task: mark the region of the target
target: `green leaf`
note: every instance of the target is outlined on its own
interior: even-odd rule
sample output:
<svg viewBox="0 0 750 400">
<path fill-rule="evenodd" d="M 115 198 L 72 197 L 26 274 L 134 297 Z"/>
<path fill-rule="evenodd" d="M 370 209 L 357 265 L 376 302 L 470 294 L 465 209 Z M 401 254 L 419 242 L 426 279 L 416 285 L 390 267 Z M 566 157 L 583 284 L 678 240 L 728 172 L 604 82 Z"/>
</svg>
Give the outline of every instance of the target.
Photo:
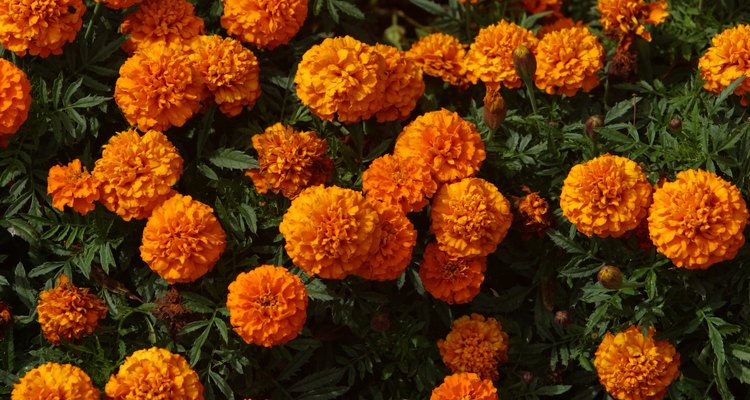
<svg viewBox="0 0 750 400">
<path fill-rule="evenodd" d="M 621 117 L 631 109 L 632 109 L 636 103 L 642 99 L 637 97 L 634 99 L 628 99 L 620 102 L 614 105 L 607 113 L 604 119 L 604 123 L 607 124 Z"/>
<path fill-rule="evenodd" d="M 552 396 L 557 395 L 568 392 L 572 387 L 572 385 L 553 385 L 551 386 L 544 386 L 539 388 L 534 391 L 535 394 L 541 396 Z"/>
<path fill-rule="evenodd" d="M 12 236 L 18 236 L 31 244 L 35 244 L 39 241 L 39 236 L 36 230 L 29 223 L 22 219 L 18 218 L 9 218 L 0 220 L 0 226 L 5 227 Z"/>
<path fill-rule="evenodd" d="M 209 161 L 216 166 L 221 168 L 245 170 L 250 169 L 259 168 L 258 162 L 252 157 L 238 150 L 226 148 L 221 148 L 215 152 L 212 156 L 209 157 Z"/>
<path fill-rule="evenodd" d="M 725 354 L 724 344 L 723 339 L 721 335 L 716 327 L 710 320 L 706 319 L 708 327 L 709 333 L 709 339 L 719 364 L 722 368 L 726 361 Z"/>
<path fill-rule="evenodd" d="M 335 7 L 344 13 L 356 19 L 361 20 L 365 18 L 365 14 L 356 6 L 346 1 L 342 0 L 331 0 Z"/>
<path fill-rule="evenodd" d="M 78 100 L 74 103 L 69 106 L 75 108 L 83 108 L 85 109 L 94 107 L 99 105 L 112 99 L 111 97 L 97 96 L 88 95 Z"/>
<path fill-rule="evenodd" d="M 22 303 L 30 310 L 35 309 L 36 297 L 35 291 L 32 288 L 30 283 L 27 278 L 26 272 L 22 264 L 18 263 L 14 272 L 15 278 L 15 282 L 14 289 Z"/>
<path fill-rule="evenodd" d="M 445 9 L 440 5 L 430 0 L 410 0 L 411 3 L 434 15 L 440 15 L 445 14 Z"/>
<path fill-rule="evenodd" d="M 746 78 L 746 76 L 744 75 L 734 81 L 722 91 L 716 99 L 714 103 L 714 107 L 717 107 L 727 99 Z"/>
<path fill-rule="evenodd" d="M 586 250 L 578 244 L 572 240 L 568 239 L 566 236 L 559 232 L 554 230 L 549 230 L 547 233 L 550 238 L 556 245 L 569 253 L 574 254 L 589 254 Z"/>
</svg>

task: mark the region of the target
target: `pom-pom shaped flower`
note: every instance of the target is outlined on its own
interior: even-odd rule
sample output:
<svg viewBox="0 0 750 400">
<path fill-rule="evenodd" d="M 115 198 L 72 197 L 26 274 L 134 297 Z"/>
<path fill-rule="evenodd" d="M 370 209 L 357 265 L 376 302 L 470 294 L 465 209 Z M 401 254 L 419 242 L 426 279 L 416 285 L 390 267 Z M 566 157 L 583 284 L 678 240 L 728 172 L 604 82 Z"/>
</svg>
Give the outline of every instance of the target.
<svg viewBox="0 0 750 400">
<path fill-rule="evenodd" d="M 223 38 L 217 35 L 201 36 L 194 42 L 197 58 L 196 66 L 213 98 L 218 105 L 221 112 L 230 117 L 240 114 L 244 107 L 252 107 L 261 94 L 261 90 L 259 82 L 259 68 L 257 60 L 252 51 L 246 48 L 239 42 L 231 38 Z"/>
<path fill-rule="evenodd" d="M 667 10 L 669 4 L 664 0 L 660 0 L 649 2 L 646 0 L 598 0 L 598 10 L 601 15 L 600 20 L 607 35 L 618 38 L 620 45 L 628 49 L 632 43 L 633 38 L 637 35 L 650 42 L 651 38 L 650 33 L 646 30 L 645 25 L 658 25 L 665 21 L 669 14 Z"/>
<path fill-rule="evenodd" d="M 676 181 L 666 183 L 654 192 L 654 201 L 649 211 L 648 226 L 651 240 L 659 252 L 670 258 L 676 266 L 691 269 L 706 269 L 716 263 L 734 258 L 745 242 L 743 232 L 748 221 L 748 212 L 746 203 L 737 187 L 709 171 L 697 170 L 688 170 L 678 173 Z"/>
<path fill-rule="evenodd" d="M 532 32 L 515 24 L 503 20 L 498 23 L 481 29 L 475 39 L 466 56 L 466 63 L 470 79 L 474 83 L 481 81 L 489 85 L 503 85 L 509 88 L 519 88 L 522 82 L 515 69 L 513 57 L 514 50 L 520 46 L 524 46 L 533 52 L 536 48 L 538 40 Z"/>
<path fill-rule="evenodd" d="M 701 78 L 705 81 L 704 88 L 713 93 L 719 93 L 740 77 L 750 77 L 750 43 L 747 39 L 750 34 L 750 25 L 739 25 L 722 32 L 712 39 L 712 45 L 700 59 L 698 64 Z M 735 95 L 742 96 L 742 105 L 748 106 L 746 95 L 750 92 L 750 79 L 746 79 L 733 91 Z"/>
<path fill-rule="evenodd" d="M 158 42 L 163 42 L 167 44 L 174 44 L 194 38 L 204 33 L 205 29 L 203 20 L 195 15 L 193 4 L 186 0 L 144 0 L 135 11 L 127 15 L 120 26 L 121 32 L 130 36 L 123 46 L 124 50 L 130 54 Z"/>
<path fill-rule="evenodd" d="M 446 377 L 443 383 L 432 391 L 430 400 L 455 400 L 460 399 L 483 400 L 499 400 L 497 390 L 491 381 L 486 379 L 481 379 L 476 373 L 456 373 Z"/>
<path fill-rule="evenodd" d="M 485 256 L 495 251 L 496 247 L 505 237 L 512 221 L 512 214 L 509 202 L 492 183 L 478 178 L 467 178 L 458 182 L 444 185 L 439 189 L 432 202 L 431 217 L 431 229 L 437 240 L 438 247 L 452 257 L 462 257 Z"/>
<path fill-rule="evenodd" d="M 394 150 L 394 156 L 404 159 L 415 158 L 421 158 L 430 167 L 434 180 L 438 183 L 451 182 L 475 175 L 479 170 L 486 156 L 485 147 L 475 125 L 461 118 L 457 113 L 442 109 L 437 111 L 429 112 L 417 118 L 405 127 L 397 139 Z"/>
<path fill-rule="evenodd" d="M 369 201 L 378 213 L 381 230 L 381 239 L 375 253 L 365 261 L 356 274 L 366 279 L 383 281 L 397 279 L 408 266 L 412 257 L 412 251 L 416 242 L 417 233 L 413 225 L 398 206 L 377 201 Z"/>
<path fill-rule="evenodd" d="M 423 159 L 414 157 L 405 159 L 387 154 L 373 160 L 362 176 L 362 188 L 368 199 L 384 202 L 400 209 L 405 213 L 422 210 L 428 203 L 427 198 L 431 198 L 437 189 L 437 185 L 432 178 L 431 171 Z"/>
<path fill-rule="evenodd" d="M 547 33 L 538 43 L 536 54 L 537 67 L 534 79 L 536 86 L 550 94 L 562 94 L 573 97 L 580 89 L 587 93 L 600 84 L 598 74 L 603 67 L 604 50 L 598 38 L 591 33 L 587 27 L 576 27 Z"/>
<path fill-rule="evenodd" d="M 462 304 L 470 302 L 480 291 L 480 287 L 484 279 L 484 273 L 486 269 L 486 257 L 453 258 L 438 248 L 436 244 L 430 242 L 425 249 L 419 271 L 419 275 L 426 291 L 436 298 L 450 304 Z"/>
<path fill-rule="evenodd" d="M 289 272 L 285 268 L 268 265 L 263 265 L 245 273 L 241 273 L 229 286 L 227 304 L 230 314 L 230 321 L 235 331 L 248 343 L 269 347 L 285 343 L 295 338 L 303 328 L 306 318 L 306 311 L 308 300 L 306 289 L 299 277 Z"/>
<path fill-rule="evenodd" d="M 73 365 L 48 362 L 28 371 L 14 386 L 11 396 L 12 400 L 59 399 L 94 400 L 100 400 L 100 392 L 94 386 L 89 376 L 81 369 Z"/>
<path fill-rule="evenodd" d="M 533 233 L 541 237 L 551 224 L 551 214 L 547 201 L 539 195 L 539 192 L 532 192 L 528 187 L 524 186 L 522 188 L 527 194 L 522 197 L 513 197 L 514 202 L 513 206 L 520 230 L 524 233 L 524 239 L 529 239 Z"/>
<path fill-rule="evenodd" d="M 443 33 L 434 33 L 423 37 L 413 44 L 407 53 L 407 57 L 414 61 L 423 71 L 426 75 L 439 78 L 453 86 L 462 87 L 467 87 L 469 83 L 465 64 L 466 48 L 456 37 Z"/>
<path fill-rule="evenodd" d="M 438 340 L 437 344 L 443 361 L 450 371 L 455 373 L 460 372 L 476 373 L 482 379 L 496 380 L 499 376 L 497 367 L 508 360 L 508 350 L 509 338 L 499 322 L 493 318 L 487 318 L 478 314 L 471 314 L 471 316 L 464 316 L 454 321 L 450 332 L 445 339 Z"/>
<path fill-rule="evenodd" d="M 164 349 L 153 347 L 152 348 L 139 350 L 127 357 L 116 374 L 111 376 L 105 387 L 105 393 L 108 399 L 114 400 L 158 399 L 169 400 L 204 400 L 203 387 L 196 372 L 192 370 L 186 360 L 181 356 Z"/>
<path fill-rule="evenodd" d="M 97 160 L 92 174 L 99 185 L 100 193 L 100 202 L 109 210 L 119 215 L 125 220 L 146 218 L 151 214 L 152 210 L 173 194 L 172 186 L 178 181 L 182 173 L 183 159 L 165 135 L 156 131 L 149 131 L 141 137 L 134 129 L 118 133 L 110 139 L 108 144 L 103 146 L 103 153 L 101 158 Z"/>
<path fill-rule="evenodd" d="M 308 0 L 223 0 L 224 10 L 221 20 L 221 24 L 229 34 L 236 37 L 240 40 L 260 48 L 271 49 L 289 42 L 297 33 L 305 21 L 308 11 Z"/>
<path fill-rule="evenodd" d="M 308 106 L 312 113 L 325 120 L 332 120 L 335 114 L 339 121 L 346 123 L 356 122 L 371 117 L 383 107 L 387 72 L 385 60 L 375 49 L 349 36 L 325 39 L 321 44 L 312 47 L 304 53 L 295 76 L 296 92 L 302 103 Z"/>
<path fill-rule="evenodd" d="M 305 187 L 323 184 L 329 180 L 334 167 L 333 162 L 327 155 L 327 140 L 318 138 L 315 132 L 309 131 L 297 132 L 292 127 L 277 123 L 266 129 L 263 134 L 257 134 L 252 137 L 253 146 L 258 153 L 259 169 L 247 170 L 246 175 L 250 177 L 259 193 L 265 193 L 271 191 L 291 199 L 295 198 Z"/>
<path fill-rule="evenodd" d="M 226 235 L 219 222 L 213 214 L 213 208 L 182 194 L 174 194 L 173 196 L 154 209 L 144 229 L 140 248 L 141 258 L 157 273 L 169 283 L 187 283 L 195 281 L 213 268 L 226 247 Z"/>
<path fill-rule="evenodd" d="M 564 214 L 577 228 L 581 232 L 588 236 L 595 235 L 602 237 L 620 237 L 626 232 L 636 228 L 647 213 L 651 200 L 652 187 L 639 165 L 633 161 L 623 157 L 606 154 L 572 168 L 564 182 L 560 199 L 560 206 Z"/>
<path fill-rule="evenodd" d="M 105 4 L 108 8 L 115 9 L 121 9 L 130 7 L 143 1 L 144 0 L 95 0 L 96 2 L 100 2 Z"/>
<path fill-rule="evenodd" d="M 130 124 L 137 125 L 142 130 L 153 129 L 163 131 L 173 126 L 181 126 L 200 108 L 205 89 L 200 75 L 196 68 L 191 55 L 179 46 L 170 46 L 163 42 L 158 42 L 151 45 L 147 51 L 137 53 L 126 60 L 119 70 L 120 75 L 115 84 L 115 100 Z"/>
<path fill-rule="evenodd" d="M 25 73 L 11 62 L 0 58 L 0 147 L 5 140 L 4 136 L 9 136 L 15 134 L 28 117 L 31 101 L 31 89 L 30 82 Z"/>
<path fill-rule="evenodd" d="M 84 3 L 80 0 L 0 0 L 0 43 L 2 47 L 22 57 L 28 53 L 45 58 L 52 54 L 62 54 L 62 48 L 65 44 L 74 40 L 82 25 L 82 18 L 86 10 Z"/>
<path fill-rule="evenodd" d="M 417 102 L 424 92 L 425 86 L 422 76 L 422 71 L 417 64 L 410 61 L 406 54 L 391 46 L 376 44 L 375 51 L 382 55 L 385 59 L 387 75 L 385 88 L 384 101 L 381 109 L 375 115 L 378 122 L 383 122 L 407 119 L 416 106 Z"/>
<path fill-rule="evenodd" d="M 658 400 L 663 399 L 667 388 L 679 375 L 680 354 L 676 350 L 668 341 L 653 340 L 655 331 L 650 326 L 647 337 L 643 335 L 641 327 L 631 326 L 625 331 L 614 335 L 607 333 L 596 351 L 594 363 L 601 383 L 610 395 L 619 400 L 651 399 Z"/>
<path fill-rule="evenodd" d="M 286 241 L 285 249 L 295 264 L 305 271 L 308 275 L 331 279 L 342 279 L 349 275 L 357 272 L 365 261 L 374 255 L 380 243 L 381 228 L 377 212 L 359 192 L 334 186 L 326 188 L 321 185 L 308 188 L 292 201 L 279 226 L 279 230 Z"/>
<path fill-rule="evenodd" d="M 96 296 L 89 293 L 88 288 L 80 288 L 70 283 L 65 275 L 61 275 L 58 279 L 58 286 L 41 292 L 37 306 L 38 320 L 45 338 L 52 343 L 58 345 L 62 343 L 61 339 L 68 341 L 80 339 L 84 334 L 91 334 L 98 326 L 99 319 L 105 318 L 107 314 L 107 308 L 104 302 Z"/>
<path fill-rule="evenodd" d="M 64 211 L 64 207 L 67 206 L 72 208 L 81 215 L 85 215 L 95 208 L 94 202 L 99 199 L 99 191 L 97 182 L 81 163 L 79 159 L 75 159 L 65 166 L 59 165 L 54 166 L 49 170 L 47 186 L 47 193 L 52 196 L 52 205 L 60 211 Z"/>
</svg>

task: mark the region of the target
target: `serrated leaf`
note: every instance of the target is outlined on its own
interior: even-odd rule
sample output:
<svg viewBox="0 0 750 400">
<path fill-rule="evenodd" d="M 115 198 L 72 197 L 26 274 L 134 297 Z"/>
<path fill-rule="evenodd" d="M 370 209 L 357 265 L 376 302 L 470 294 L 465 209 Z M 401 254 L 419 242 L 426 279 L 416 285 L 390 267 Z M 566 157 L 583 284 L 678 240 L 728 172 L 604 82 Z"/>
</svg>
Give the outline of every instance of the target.
<svg viewBox="0 0 750 400">
<path fill-rule="evenodd" d="M 216 166 L 221 168 L 245 170 L 250 169 L 259 168 L 258 162 L 252 157 L 238 150 L 226 148 L 221 148 L 214 153 L 209 159 L 210 162 Z"/>
<path fill-rule="evenodd" d="M 714 103 L 714 107 L 717 107 L 727 99 L 746 78 L 743 74 L 742 76 L 735 80 L 720 93 L 717 97 Z"/>
<path fill-rule="evenodd" d="M 97 96 L 88 95 L 78 100 L 74 103 L 69 106 L 75 108 L 92 108 L 112 99 L 111 97 Z"/>
<path fill-rule="evenodd" d="M 604 119 L 605 126 L 606 125 L 618 118 L 622 117 L 626 113 L 633 108 L 634 105 L 640 101 L 641 97 L 637 97 L 634 99 L 630 99 L 622 101 L 614 105 L 607 113 Z"/>
<path fill-rule="evenodd" d="M 332 0 L 336 7 L 344 13 L 356 19 L 361 20 L 365 18 L 365 14 L 356 6 L 346 1 L 342 0 Z"/>
<path fill-rule="evenodd" d="M 726 361 L 724 345 L 723 338 L 714 324 L 707 319 L 707 323 L 709 332 L 709 339 L 713 350 L 718 362 L 722 367 Z"/>
<path fill-rule="evenodd" d="M 410 0 L 411 3 L 434 15 L 441 15 L 445 13 L 445 9 L 440 5 L 430 0 Z"/>
</svg>

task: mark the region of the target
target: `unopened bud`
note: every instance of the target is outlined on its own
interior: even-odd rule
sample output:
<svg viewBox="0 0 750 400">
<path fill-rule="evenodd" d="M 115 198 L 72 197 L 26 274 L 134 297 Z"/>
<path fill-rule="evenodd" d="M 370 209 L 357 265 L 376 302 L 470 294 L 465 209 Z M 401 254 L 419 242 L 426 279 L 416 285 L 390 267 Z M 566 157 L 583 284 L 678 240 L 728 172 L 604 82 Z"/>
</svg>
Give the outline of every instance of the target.
<svg viewBox="0 0 750 400">
<path fill-rule="evenodd" d="M 555 314 L 554 321 L 560 326 L 564 328 L 568 326 L 571 322 L 571 316 L 569 311 L 565 310 L 558 310 Z"/>
<path fill-rule="evenodd" d="M 610 289 L 615 289 L 619 288 L 622 283 L 622 275 L 621 270 L 617 267 L 608 265 L 604 265 L 597 274 L 597 279 L 605 288 Z"/>
<path fill-rule="evenodd" d="M 592 139 L 596 139 L 597 135 L 595 129 L 604 125 L 604 121 L 602 115 L 592 115 L 586 120 L 584 125 L 585 133 Z"/>
<path fill-rule="evenodd" d="M 370 322 L 371 329 L 377 332 L 383 332 L 387 331 L 390 327 L 390 320 L 388 314 L 382 312 L 378 312 L 373 315 Z"/>
<path fill-rule="evenodd" d="M 680 117 L 678 116 L 674 116 L 671 120 L 669 124 L 669 128 L 673 131 L 677 131 L 681 130 L 682 126 L 682 121 Z"/>
<path fill-rule="evenodd" d="M 521 45 L 514 50 L 513 55 L 514 67 L 519 77 L 528 85 L 530 85 L 536 72 L 537 64 L 534 54 L 525 46 Z"/>
<path fill-rule="evenodd" d="M 0 300 L 0 337 L 3 335 L 1 330 L 12 322 L 12 315 L 9 306 L 4 302 Z"/>
<path fill-rule="evenodd" d="M 484 98 L 483 118 L 485 123 L 490 129 L 495 130 L 501 125 L 505 118 L 507 110 L 505 104 L 505 102 L 499 91 L 499 86 L 488 86 L 486 90 L 486 94 Z"/>
</svg>

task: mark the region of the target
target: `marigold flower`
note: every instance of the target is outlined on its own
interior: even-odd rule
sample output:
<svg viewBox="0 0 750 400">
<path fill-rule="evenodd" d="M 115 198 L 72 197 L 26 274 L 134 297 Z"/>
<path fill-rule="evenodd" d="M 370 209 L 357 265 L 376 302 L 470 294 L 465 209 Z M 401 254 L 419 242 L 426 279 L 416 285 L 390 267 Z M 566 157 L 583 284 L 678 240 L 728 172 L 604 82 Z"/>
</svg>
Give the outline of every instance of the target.
<svg viewBox="0 0 750 400">
<path fill-rule="evenodd" d="M 95 180 L 99 183 L 100 193 L 100 202 L 109 210 L 119 215 L 125 220 L 147 218 L 155 207 L 162 203 L 173 194 L 172 186 L 178 181 L 182 172 L 183 160 L 176 149 L 163 133 L 155 131 L 149 131 L 141 137 L 135 130 L 121 131 L 111 138 L 108 144 L 103 146 L 102 157 L 96 161 L 92 174 Z"/>
<path fill-rule="evenodd" d="M 607 332 L 596 352 L 594 363 L 601 383 L 610 395 L 619 400 L 663 399 L 667 388 L 679 375 L 680 355 L 668 341 L 654 340 L 655 331 L 651 326 L 647 336 L 643 336 L 641 326 L 630 326 L 626 331 L 613 335 Z"/>
<path fill-rule="evenodd" d="M 364 262 L 376 252 L 380 243 L 381 228 L 377 213 L 359 192 L 334 186 L 326 188 L 321 185 L 308 188 L 292 201 L 291 205 L 283 217 L 279 229 L 286 242 L 285 249 L 295 264 L 305 271 L 308 275 L 331 279 L 341 279 L 358 271 Z"/>
<path fill-rule="evenodd" d="M 362 190 L 368 198 L 386 203 L 399 208 L 405 213 L 422 210 L 428 203 L 427 198 L 431 198 L 437 189 L 437 185 L 432 178 L 431 170 L 425 163 L 423 159 L 414 157 L 405 159 L 387 154 L 373 160 L 362 176 Z"/>
<path fill-rule="evenodd" d="M 458 180 L 475 175 L 479 170 L 486 156 L 485 147 L 475 125 L 461 118 L 457 113 L 443 109 L 426 113 L 417 118 L 405 127 L 397 139 L 394 150 L 394 156 L 404 159 L 413 158 L 421 158 L 430 167 L 434 180 L 439 184 Z"/>
<path fill-rule="evenodd" d="M 458 182 L 444 185 L 439 189 L 432 202 L 431 217 L 431 230 L 435 235 L 439 248 L 453 257 L 485 256 L 495 251 L 498 244 L 504 239 L 511 224 L 512 216 L 509 202 L 492 183 L 478 178 L 467 178 Z"/>
<path fill-rule="evenodd" d="M 563 4 L 563 0 L 521 0 L 521 4 L 525 11 L 530 14 L 537 14 L 545 12 L 551 12 L 551 14 L 544 18 L 562 18 L 563 15 L 561 9 Z"/>
<path fill-rule="evenodd" d="M 445 377 L 443 384 L 432 390 L 430 400 L 452 400 L 461 399 L 484 400 L 498 400 L 497 390 L 491 380 L 484 380 L 474 373 L 456 373 Z"/>
<path fill-rule="evenodd" d="M 414 61 L 423 71 L 427 75 L 439 78 L 453 86 L 462 87 L 467 87 L 469 83 L 465 61 L 466 52 L 464 44 L 461 44 L 457 38 L 447 34 L 441 33 L 434 33 L 423 37 L 413 44 L 407 53 L 407 57 Z"/>
<path fill-rule="evenodd" d="M 422 71 L 419 66 L 409 60 L 405 52 L 401 52 L 394 47 L 381 44 L 375 44 L 375 51 L 385 58 L 387 75 L 385 87 L 384 100 L 382 107 L 375 115 L 378 122 L 383 122 L 407 119 L 416 106 L 417 102 L 424 92 L 425 84 L 422 78 Z"/>
<path fill-rule="evenodd" d="M 650 237 L 657 250 L 672 260 L 676 266 L 691 269 L 706 269 L 716 263 L 734 258 L 745 242 L 743 233 L 748 221 L 748 212 L 746 203 L 737 187 L 711 172 L 702 170 L 688 170 L 678 173 L 676 181 L 666 183 L 654 192 L 654 201 L 649 211 L 648 226 Z"/>
<path fill-rule="evenodd" d="M 136 51 L 158 42 L 169 44 L 177 43 L 194 38 L 204 33 L 205 29 L 203 20 L 195 16 L 193 4 L 185 0 L 144 0 L 135 11 L 127 15 L 120 26 L 121 33 L 131 35 L 123 46 L 124 50 L 131 55 Z"/>
<path fill-rule="evenodd" d="M 537 37 L 541 40 L 546 34 L 557 31 L 570 28 L 574 28 L 588 27 L 582 23 L 584 22 L 574 20 L 571 18 L 564 17 L 556 19 L 550 23 L 542 26 L 537 33 Z"/>
<path fill-rule="evenodd" d="M 503 85 L 509 88 L 519 88 L 522 82 L 515 69 L 513 59 L 513 51 L 520 46 L 524 46 L 534 53 L 538 41 L 532 32 L 515 24 L 503 20 L 498 23 L 481 29 L 475 39 L 466 56 L 466 61 L 469 77 L 472 83 L 476 83 L 480 80 L 489 85 Z"/>
<path fill-rule="evenodd" d="M 120 75 L 115 84 L 115 100 L 130 124 L 137 125 L 142 130 L 153 129 L 163 131 L 173 126 L 181 126 L 200 108 L 205 89 L 200 74 L 197 70 L 190 54 L 179 47 L 170 46 L 164 42 L 157 42 L 149 46 L 148 51 L 139 52 L 127 59 L 118 71 Z"/>
<path fill-rule="evenodd" d="M 91 334 L 98 326 L 98 320 L 107 317 L 107 308 L 104 302 L 95 295 L 89 293 L 89 288 L 80 288 L 70 283 L 65 275 L 61 275 L 58 279 L 58 286 L 41 292 L 37 306 L 38 320 L 45 338 L 55 345 L 60 345 L 63 338 L 67 341 L 78 340 L 85 334 Z"/>
<path fill-rule="evenodd" d="M 126 358 L 116 374 L 111 376 L 105 387 L 105 393 L 108 399 L 117 400 L 152 399 L 175 400 L 204 400 L 203 387 L 196 372 L 192 370 L 187 362 L 182 356 L 161 348 L 153 347 L 136 351 Z"/>
<path fill-rule="evenodd" d="M 524 239 L 528 240 L 532 234 L 536 234 L 541 237 L 551 224 L 551 213 L 547 201 L 536 192 L 533 192 L 527 187 L 523 185 L 522 190 L 527 194 L 522 197 L 513 196 L 513 207 L 521 230 L 524 234 Z"/>
<path fill-rule="evenodd" d="M 365 261 L 361 268 L 355 273 L 366 279 L 383 281 L 397 279 L 408 266 L 412 257 L 412 251 L 416 242 L 417 233 L 413 225 L 398 206 L 378 201 L 371 201 L 370 204 L 374 207 L 378 214 L 381 231 L 381 240 L 373 255 Z"/>
<path fill-rule="evenodd" d="M 23 56 L 27 53 L 45 58 L 52 54 L 62 54 L 62 48 L 65 44 L 74 40 L 82 25 L 82 18 L 86 10 L 84 3 L 80 0 L 0 0 L 0 43 L 2 47 L 13 52 L 19 56 Z"/>
<path fill-rule="evenodd" d="M 30 108 L 31 100 L 31 88 L 30 83 L 25 73 L 11 62 L 4 59 L 0 59 L 0 144 L 6 140 L 5 136 L 9 137 L 17 132 L 20 127 L 27 119 Z"/>
<path fill-rule="evenodd" d="M 475 313 L 470 316 L 464 316 L 454 321 L 450 332 L 445 339 L 440 339 L 437 343 L 443 362 L 453 373 L 468 372 L 477 374 L 482 379 L 495 380 L 500 376 L 496 368 L 508 360 L 508 353 L 509 338 L 499 321 Z"/>
<path fill-rule="evenodd" d="M 100 391 L 95 388 L 89 376 L 78 367 L 70 364 L 61 364 L 48 362 L 28 371 L 14 386 L 11 396 L 11 400 L 56 399 L 100 400 Z"/>
<path fill-rule="evenodd" d="M 436 244 L 430 242 L 425 249 L 422 262 L 420 263 L 419 274 L 424 287 L 432 296 L 449 304 L 463 304 L 472 301 L 480 291 L 480 287 L 484 280 L 484 273 L 486 269 L 486 257 L 455 258 L 440 250 Z"/>
<path fill-rule="evenodd" d="M 283 268 L 269 265 L 263 265 L 245 273 L 240 273 L 236 279 L 229 285 L 227 304 L 230 314 L 230 322 L 237 333 L 248 343 L 269 347 L 285 343 L 295 338 L 303 328 L 306 318 L 306 311 L 308 300 L 306 289 L 300 278 Z"/>
<path fill-rule="evenodd" d="M 645 25 L 658 25 L 665 21 L 669 15 L 667 2 L 663 0 L 648 2 L 645 0 L 598 0 L 598 10 L 601 15 L 600 20 L 607 35 L 618 38 L 621 46 L 628 48 L 636 35 L 641 37 L 650 42 L 652 37 L 649 32 L 645 29 Z"/>
<path fill-rule="evenodd" d="M 560 199 L 560 206 L 565 216 L 576 226 L 578 230 L 588 236 L 595 235 L 602 237 L 620 237 L 626 232 L 636 228 L 647 213 L 651 200 L 652 187 L 640 166 L 633 161 L 623 157 L 606 154 L 572 168 L 564 182 Z"/>
<path fill-rule="evenodd" d="M 130 7 L 134 5 L 142 2 L 144 0 L 95 0 L 96 2 L 100 2 L 105 4 L 108 8 L 115 9 L 121 9 Z"/>
<path fill-rule="evenodd" d="M 258 161 L 261 169 L 252 169 L 247 171 L 246 175 L 251 178 L 256 188 L 259 193 L 267 193 L 269 190 L 293 200 L 305 187 L 323 184 L 329 180 L 334 167 L 333 162 L 327 155 L 327 139 L 321 139 L 312 131 L 297 132 L 292 127 L 277 123 L 266 129 L 264 133 L 253 135 L 252 140 L 253 146 L 258 153 Z"/>
<path fill-rule="evenodd" d="M 506 117 L 507 109 L 505 102 L 500 92 L 500 87 L 491 85 L 486 87 L 486 93 L 483 99 L 483 122 L 492 130 L 496 130 L 502 123 Z"/>
<path fill-rule="evenodd" d="M 94 202 L 99 199 L 99 192 L 97 182 L 89 173 L 85 167 L 82 167 L 79 159 L 75 159 L 65 166 L 57 165 L 50 168 L 48 176 L 47 193 L 52 196 L 52 205 L 60 211 L 64 211 L 64 207 L 68 206 L 72 208 L 81 215 L 85 215 L 95 208 Z"/>
<path fill-rule="evenodd" d="M 387 72 L 385 60 L 375 49 L 349 36 L 325 39 L 321 44 L 311 47 L 303 56 L 294 79 L 297 95 L 304 104 L 309 107 L 312 113 L 325 120 L 332 120 L 335 113 L 338 120 L 345 123 L 357 122 L 371 117 L 382 108 L 385 96 Z"/>
<path fill-rule="evenodd" d="M 193 200 L 191 196 L 184 196 L 180 194 L 175 194 L 154 209 L 144 229 L 140 248 L 141 258 L 157 273 L 170 284 L 193 282 L 213 269 L 226 247 L 226 235 L 219 222 L 213 214 L 213 209 L 206 204 Z"/>
<path fill-rule="evenodd" d="M 272 49 L 280 45 L 287 44 L 297 33 L 303 24 L 308 14 L 308 0 L 223 0 L 224 10 L 221 20 L 221 24 L 229 34 L 236 37 L 242 41 L 263 49 Z"/>
<path fill-rule="evenodd" d="M 599 85 L 598 72 L 603 69 L 604 48 L 596 37 L 585 27 L 576 27 L 548 33 L 540 40 L 536 50 L 537 68 L 534 81 L 538 88 L 550 94 L 562 94 L 573 97 L 581 88 L 584 92 L 588 92 Z"/>
<path fill-rule="evenodd" d="M 712 45 L 700 59 L 698 64 L 701 78 L 705 81 L 704 88 L 710 92 L 718 94 L 739 78 L 743 76 L 750 77 L 750 42 L 746 39 L 750 33 L 750 25 L 738 25 L 738 26 L 725 30 L 712 39 Z M 746 79 L 734 90 L 734 94 L 742 97 L 742 105 L 748 106 L 748 100 L 746 96 L 750 91 L 750 79 Z"/>
</svg>

